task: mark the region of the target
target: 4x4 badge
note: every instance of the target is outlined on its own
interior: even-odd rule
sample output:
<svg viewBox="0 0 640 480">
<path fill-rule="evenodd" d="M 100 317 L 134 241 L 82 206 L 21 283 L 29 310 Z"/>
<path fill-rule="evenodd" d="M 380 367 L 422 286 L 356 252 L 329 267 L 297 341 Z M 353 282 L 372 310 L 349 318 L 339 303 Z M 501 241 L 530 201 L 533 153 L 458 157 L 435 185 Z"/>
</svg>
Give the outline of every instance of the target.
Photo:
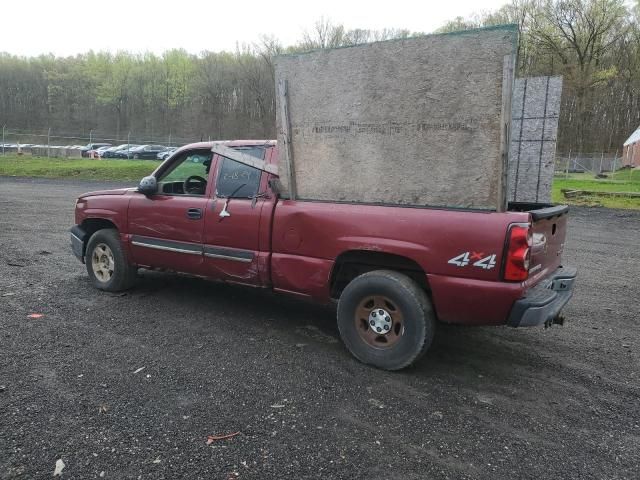
<svg viewBox="0 0 640 480">
<path fill-rule="evenodd" d="M 489 270 L 496 266 L 496 254 L 485 255 L 485 252 L 471 252 L 467 251 L 456 256 L 450 259 L 447 263 L 460 267 L 464 267 L 468 265 Z"/>
</svg>

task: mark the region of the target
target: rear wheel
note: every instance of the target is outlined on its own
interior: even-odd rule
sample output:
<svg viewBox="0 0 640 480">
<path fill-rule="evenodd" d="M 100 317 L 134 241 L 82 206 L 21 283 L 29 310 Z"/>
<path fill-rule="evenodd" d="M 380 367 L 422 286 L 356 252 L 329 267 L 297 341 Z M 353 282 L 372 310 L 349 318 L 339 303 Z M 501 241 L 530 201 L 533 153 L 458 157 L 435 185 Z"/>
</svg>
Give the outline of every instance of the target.
<svg viewBox="0 0 640 480">
<path fill-rule="evenodd" d="M 140 155 L 138 154 L 134 154 L 133 157 L 135 159 L 140 159 Z"/>
<path fill-rule="evenodd" d="M 338 325 L 343 342 L 352 354 L 362 362 L 387 370 L 398 370 L 409 366 L 421 357 L 430 346 L 434 336 L 436 320 L 429 300 L 425 292 L 409 276 L 393 271 L 379 270 L 366 273 L 357 277 L 349 283 L 342 293 L 338 305 Z"/>
<path fill-rule="evenodd" d="M 94 233 L 89 240 L 87 245 L 85 261 L 87 272 L 94 286 L 99 289 L 112 292 L 125 290 L 131 287 L 135 281 L 137 269 L 128 263 L 124 254 L 117 230 L 113 229 L 102 229 Z"/>
</svg>

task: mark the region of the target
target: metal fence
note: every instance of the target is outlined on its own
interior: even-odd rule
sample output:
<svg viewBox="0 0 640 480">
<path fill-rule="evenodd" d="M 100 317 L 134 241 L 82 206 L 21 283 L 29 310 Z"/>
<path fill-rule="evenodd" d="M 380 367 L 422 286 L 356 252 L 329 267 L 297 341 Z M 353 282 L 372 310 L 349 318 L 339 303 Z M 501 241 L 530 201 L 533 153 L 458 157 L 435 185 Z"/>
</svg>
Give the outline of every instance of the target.
<svg viewBox="0 0 640 480">
<path fill-rule="evenodd" d="M 204 140 L 211 140 L 211 137 L 176 137 L 171 134 L 165 135 L 140 135 L 133 132 L 128 132 L 120 135 L 91 130 L 81 134 L 56 131 L 50 128 L 35 130 L 14 129 L 3 125 L 0 140 L 0 155 L 13 154 L 17 153 L 36 156 L 72 158 L 81 156 L 81 149 L 90 143 L 107 143 L 113 145 L 127 144 L 144 145 L 163 145 L 169 147 L 173 147 Z"/>
<path fill-rule="evenodd" d="M 613 172 L 620 168 L 623 164 L 622 159 L 617 152 L 614 154 L 601 152 L 595 153 L 582 153 L 578 154 L 569 152 L 568 154 L 557 153 L 555 159 L 555 175 L 568 175 L 572 173 L 590 173 L 594 175 L 604 174 L 608 172 Z"/>
</svg>

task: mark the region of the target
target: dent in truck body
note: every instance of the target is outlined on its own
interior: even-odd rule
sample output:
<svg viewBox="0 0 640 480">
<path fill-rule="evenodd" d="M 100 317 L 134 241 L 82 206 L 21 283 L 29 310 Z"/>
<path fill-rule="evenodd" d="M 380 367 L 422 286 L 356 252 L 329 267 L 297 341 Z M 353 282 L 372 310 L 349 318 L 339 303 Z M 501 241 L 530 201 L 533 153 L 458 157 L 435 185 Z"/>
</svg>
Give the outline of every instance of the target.
<svg viewBox="0 0 640 480">
<path fill-rule="evenodd" d="M 327 303 L 330 299 L 329 282 L 333 261 L 325 259 L 278 253 L 273 253 L 271 260 L 271 273 L 274 290 L 298 295 L 311 298 L 321 303 Z"/>
<path fill-rule="evenodd" d="M 205 245 L 203 253 L 206 258 L 212 258 L 223 261 L 206 264 L 203 273 L 205 275 L 215 273 L 215 277 L 225 282 L 241 284 L 251 286 L 262 286 L 262 277 L 260 271 L 259 253 L 253 251 L 216 246 Z"/>
</svg>

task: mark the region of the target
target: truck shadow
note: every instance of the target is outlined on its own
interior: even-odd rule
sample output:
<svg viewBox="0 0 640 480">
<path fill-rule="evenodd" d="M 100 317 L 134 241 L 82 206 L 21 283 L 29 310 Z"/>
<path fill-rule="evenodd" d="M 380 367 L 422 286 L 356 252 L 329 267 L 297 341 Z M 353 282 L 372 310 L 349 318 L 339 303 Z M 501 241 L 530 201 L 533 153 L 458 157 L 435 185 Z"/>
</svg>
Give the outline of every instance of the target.
<svg viewBox="0 0 640 480">
<path fill-rule="evenodd" d="M 242 319 L 246 326 L 275 329 L 290 343 L 310 342 L 342 352 L 345 362 L 351 362 L 351 357 L 341 343 L 336 321 L 336 305 L 321 306 L 295 298 L 270 292 L 266 290 L 214 282 L 174 274 L 143 271 L 138 286 L 130 293 L 131 297 L 157 297 L 158 301 L 184 304 L 185 308 L 194 310 L 197 317 L 202 312 L 223 310 L 233 317 Z M 486 375 L 511 377 L 520 368 L 545 367 L 545 362 L 539 352 L 539 342 L 531 342 L 531 334 L 522 329 L 518 330 L 507 327 L 470 327 L 439 324 L 434 340 L 426 355 L 413 366 L 397 374 L 402 375 L 438 376 L 467 375 L 481 376 Z"/>
<path fill-rule="evenodd" d="M 545 363 L 539 353 L 538 347 L 527 342 L 527 335 L 506 326 L 486 327 L 473 327 L 439 324 L 437 332 L 431 347 L 424 357 L 415 365 L 415 370 L 426 376 L 439 375 L 456 375 L 467 376 L 471 374 L 480 379 L 485 376 L 508 378 L 521 376 L 524 370 L 536 366 L 545 369 Z"/>
</svg>

